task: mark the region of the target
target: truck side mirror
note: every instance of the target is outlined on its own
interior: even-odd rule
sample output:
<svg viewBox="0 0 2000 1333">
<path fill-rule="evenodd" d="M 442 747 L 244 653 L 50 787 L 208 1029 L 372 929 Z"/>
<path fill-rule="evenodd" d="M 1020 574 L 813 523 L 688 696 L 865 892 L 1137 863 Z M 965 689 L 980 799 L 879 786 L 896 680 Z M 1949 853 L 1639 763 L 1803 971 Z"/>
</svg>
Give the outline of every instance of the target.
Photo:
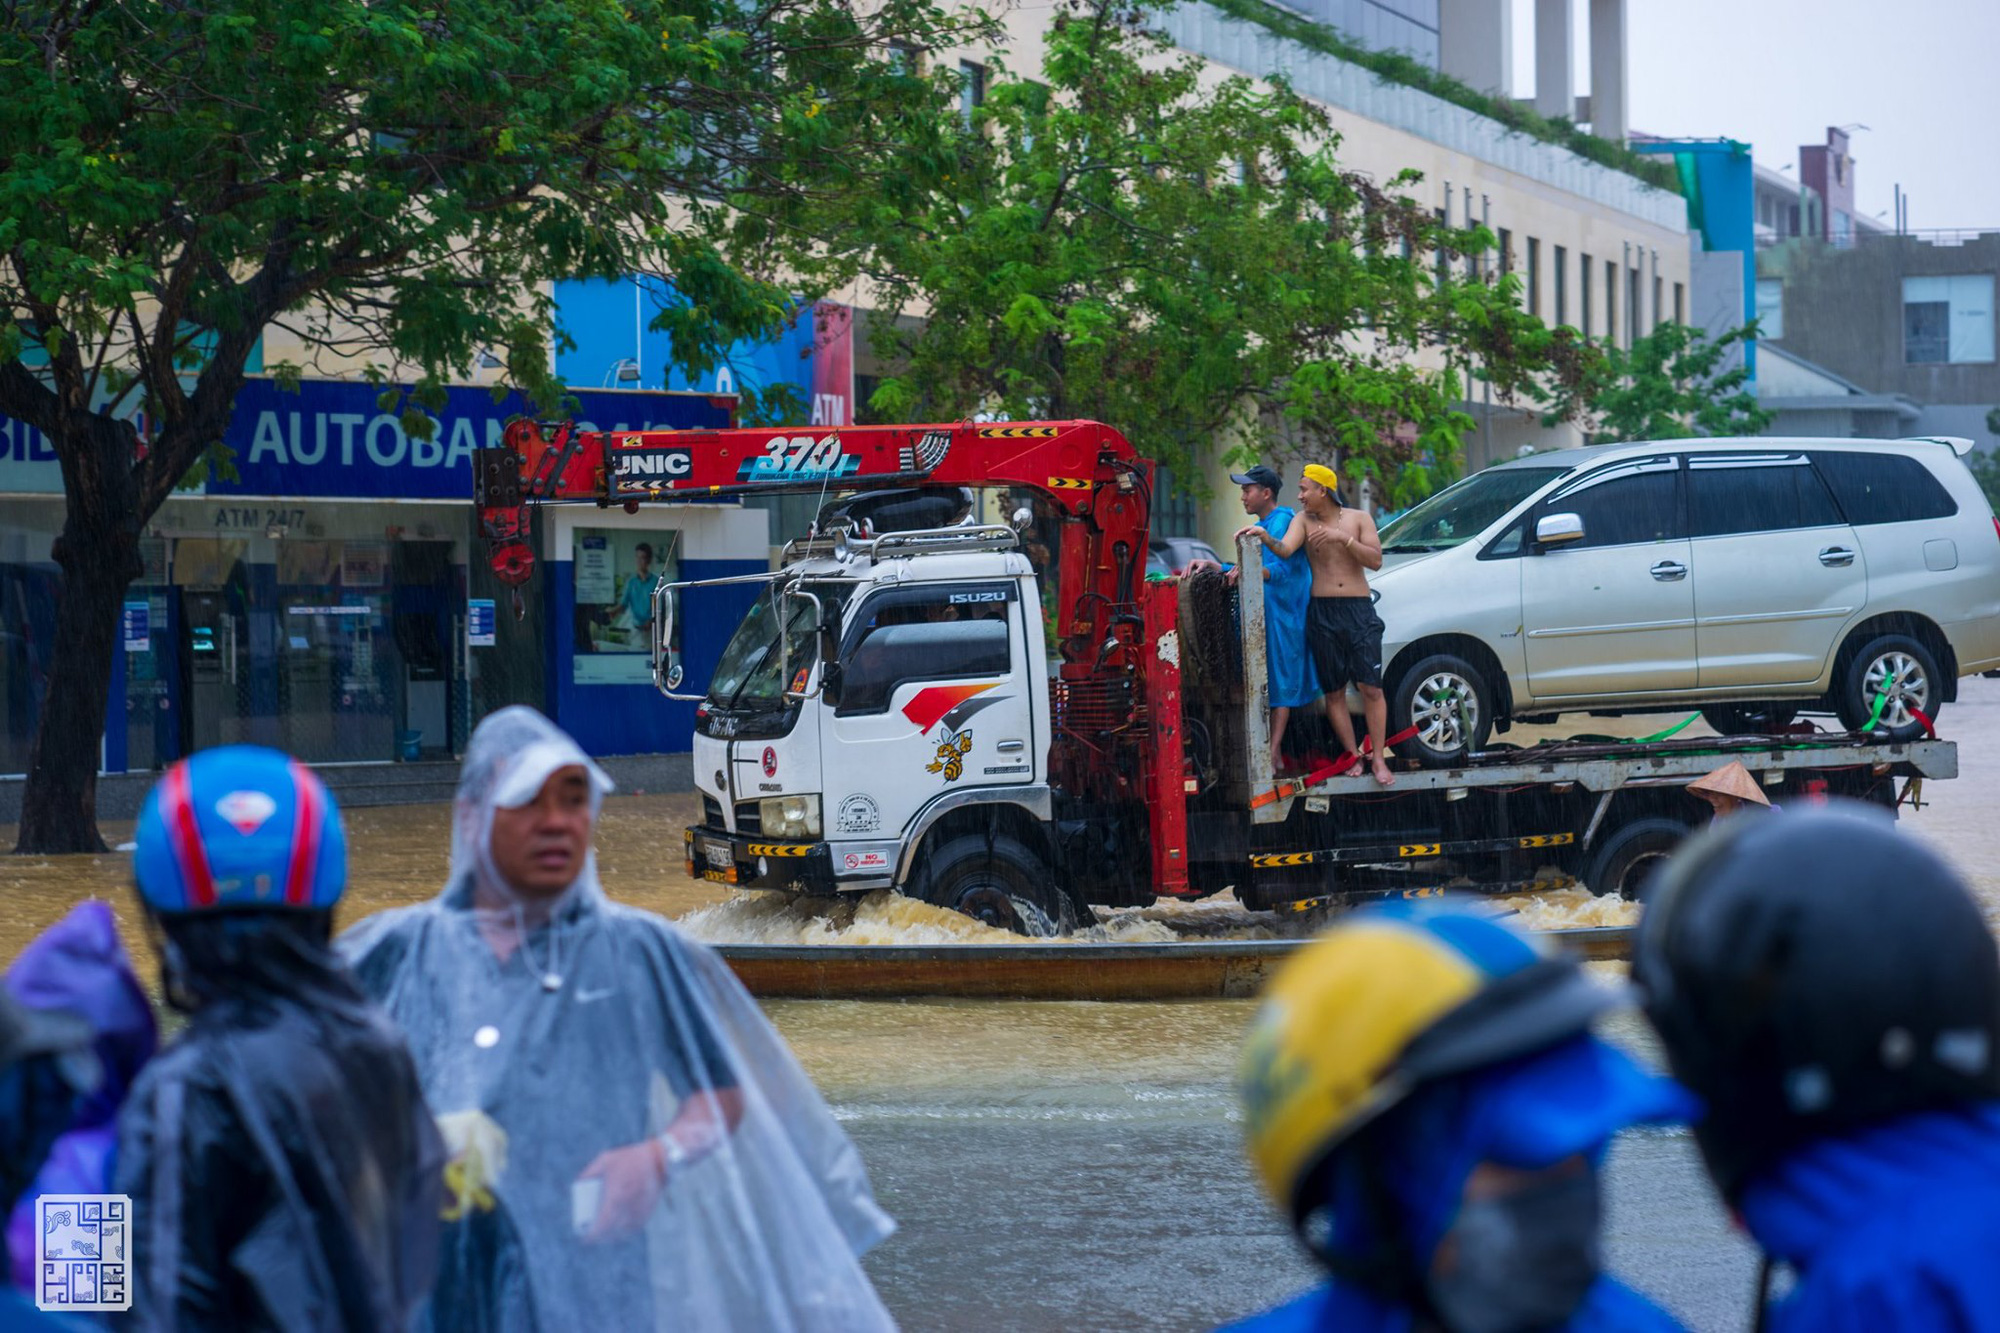
<svg viewBox="0 0 2000 1333">
<path fill-rule="evenodd" d="M 821 691 L 830 705 L 837 707 L 839 702 L 841 675 L 841 665 L 838 659 L 839 637 L 837 628 L 824 624 L 819 631 L 819 657 L 821 665 Z"/>
<path fill-rule="evenodd" d="M 1538 545 L 1546 549 L 1580 542 L 1586 534 L 1581 516 L 1572 512 L 1547 514 L 1538 519 L 1535 529 L 1535 540 Z"/>
</svg>

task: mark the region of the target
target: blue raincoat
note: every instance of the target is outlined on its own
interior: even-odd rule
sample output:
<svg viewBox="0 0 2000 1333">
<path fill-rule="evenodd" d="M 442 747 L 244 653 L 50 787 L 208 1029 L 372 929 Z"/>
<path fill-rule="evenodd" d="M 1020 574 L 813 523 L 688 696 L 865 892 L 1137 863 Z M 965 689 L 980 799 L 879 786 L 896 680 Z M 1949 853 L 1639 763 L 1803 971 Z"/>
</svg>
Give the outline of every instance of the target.
<svg viewBox="0 0 2000 1333">
<path fill-rule="evenodd" d="M 1266 546 L 1261 548 L 1264 569 L 1268 575 L 1265 585 L 1265 629 L 1270 707 L 1303 707 L 1319 697 L 1305 645 L 1305 625 L 1312 578 L 1309 560 L 1303 545 L 1291 558 L 1283 557 Z M 1275 539 L 1282 540 L 1296 516 L 1291 508 L 1278 505 L 1258 522 Z"/>
<path fill-rule="evenodd" d="M 1533 1170 L 1582 1154 L 1599 1166 L 1614 1134 L 1632 1124 L 1683 1119 L 1692 1107 L 1687 1095 L 1671 1082 L 1645 1073 L 1620 1052 L 1592 1036 L 1578 1036 L 1549 1050 L 1427 1087 L 1386 1114 L 1371 1147 L 1404 1222 L 1406 1250 L 1427 1264 L 1454 1221 L 1467 1178 L 1482 1161 Z M 1238 1333 L 1304 1333 L 1308 1330 L 1348 1333 L 1402 1333 L 1413 1326 L 1413 1311 L 1338 1276 L 1283 1305 L 1228 1327 Z M 1561 1330 L 1627 1330 L 1633 1333 L 1670 1333 L 1681 1326 L 1641 1295 L 1602 1274 Z M 1331 1181 L 1334 1249 L 1358 1255 L 1374 1249 L 1362 1175 L 1353 1161 L 1337 1160 Z"/>
<path fill-rule="evenodd" d="M 1771 1330 L 2000 1330 L 2000 1103 L 1908 1115 L 1806 1146 L 1745 1187 L 1739 1210 L 1747 1229 L 1768 1254 L 1791 1265 L 1798 1275 L 1796 1288 L 1770 1308 Z"/>
</svg>

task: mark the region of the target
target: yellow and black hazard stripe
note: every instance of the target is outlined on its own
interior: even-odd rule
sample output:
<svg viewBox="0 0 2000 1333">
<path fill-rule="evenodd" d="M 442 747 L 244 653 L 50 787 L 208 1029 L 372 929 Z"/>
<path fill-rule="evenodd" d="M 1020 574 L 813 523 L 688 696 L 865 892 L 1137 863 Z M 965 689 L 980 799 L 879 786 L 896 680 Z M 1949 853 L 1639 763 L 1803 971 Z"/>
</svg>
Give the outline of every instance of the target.
<svg viewBox="0 0 2000 1333">
<path fill-rule="evenodd" d="M 1090 489 L 1093 484 L 1088 478 L 1052 477 L 1047 478 L 1047 485 L 1050 490 Z"/>
<path fill-rule="evenodd" d="M 1252 868 L 1282 868 L 1318 864 L 1332 865 L 1381 863 L 1567 846 L 1575 844 L 1576 834 L 1565 832 L 1504 838 L 1425 843 L 1360 845 L 1300 852 L 1253 853 L 1249 858 Z M 1284 794 L 1281 788 L 1270 796 Z"/>
<path fill-rule="evenodd" d="M 1259 868 L 1274 868 L 1291 867 L 1314 864 L 1316 858 L 1313 852 L 1291 853 L 1255 854 L 1251 857 L 1251 866 Z"/>
<path fill-rule="evenodd" d="M 998 438 L 1002 439 L 1025 438 L 1039 438 L 1054 437 L 1058 432 L 1055 426 L 992 426 L 979 428 L 978 434 L 980 438 Z"/>
<path fill-rule="evenodd" d="M 795 844 L 749 843 L 746 847 L 747 855 L 764 857 L 804 857 L 809 855 L 815 844 Z"/>
</svg>

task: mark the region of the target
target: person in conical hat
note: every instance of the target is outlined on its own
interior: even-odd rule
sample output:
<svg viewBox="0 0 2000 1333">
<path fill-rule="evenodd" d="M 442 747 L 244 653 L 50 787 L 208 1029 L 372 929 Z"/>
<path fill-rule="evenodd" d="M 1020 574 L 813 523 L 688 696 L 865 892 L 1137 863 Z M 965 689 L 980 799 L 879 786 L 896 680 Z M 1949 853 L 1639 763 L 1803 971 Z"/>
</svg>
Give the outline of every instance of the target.
<svg viewBox="0 0 2000 1333">
<path fill-rule="evenodd" d="M 1709 803 L 1718 819 L 1749 806 L 1770 808 L 1770 803 L 1757 780 L 1740 761 L 1732 761 L 1689 783 L 1686 790 Z"/>
</svg>

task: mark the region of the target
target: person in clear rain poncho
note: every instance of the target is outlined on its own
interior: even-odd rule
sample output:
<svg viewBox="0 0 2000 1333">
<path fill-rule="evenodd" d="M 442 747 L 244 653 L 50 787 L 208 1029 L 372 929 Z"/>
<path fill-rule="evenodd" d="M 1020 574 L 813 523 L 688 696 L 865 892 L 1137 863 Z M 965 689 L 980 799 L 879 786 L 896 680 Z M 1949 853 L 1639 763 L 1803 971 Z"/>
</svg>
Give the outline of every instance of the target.
<svg viewBox="0 0 2000 1333">
<path fill-rule="evenodd" d="M 404 1028 L 448 1145 L 446 1236 L 432 1319 L 439 1329 L 695 1328 L 869 1329 L 893 1326 L 858 1260 L 895 1225 L 875 1204 L 858 1154 L 776 1032 L 720 959 L 658 917 L 607 900 L 589 843 L 609 778 L 557 726 L 527 707 L 491 714 L 472 735 L 455 800 L 450 881 L 435 900 L 364 920 L 340 940 L 363 985 Z M 662 866 L 680 852 L 662 829 Z"/>
</svg>

